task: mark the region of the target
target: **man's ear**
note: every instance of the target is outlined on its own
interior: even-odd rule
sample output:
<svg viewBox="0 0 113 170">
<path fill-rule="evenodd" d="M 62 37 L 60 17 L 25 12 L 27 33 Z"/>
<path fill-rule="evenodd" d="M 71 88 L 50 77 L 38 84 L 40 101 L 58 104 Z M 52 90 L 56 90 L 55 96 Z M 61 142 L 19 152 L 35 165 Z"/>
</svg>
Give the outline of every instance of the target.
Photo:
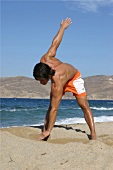
<svg viewBox="0 0 113 170">
<path fill-rule="evenodd" d="M 49 79 L 53 78 L 52 77 L 52 75 L 49 75 Z"/>
<path fill-rule="evenodd" d="M 49 74 L 52 76 L 56 75 L 55 74 L 55 70 L 51 69 Z"/>
</svg>

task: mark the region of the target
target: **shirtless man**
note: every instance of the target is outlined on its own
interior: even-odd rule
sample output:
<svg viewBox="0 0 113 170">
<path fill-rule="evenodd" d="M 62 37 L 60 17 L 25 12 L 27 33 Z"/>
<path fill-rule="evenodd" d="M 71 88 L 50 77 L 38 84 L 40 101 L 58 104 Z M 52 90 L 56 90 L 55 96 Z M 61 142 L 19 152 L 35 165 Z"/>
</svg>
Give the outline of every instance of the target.
<svg viewBox="0 0 113 170">
<path fill-rule="evenodd" d="M 39 81 L 41 84 L 46 85 L 50 79 L 51 81 L 51 88 L 50 99 L 50 103 L 45 119 L 43 132 L 39 136 L 38 140 L 42 140 L 49 136 L 56 120 L 57 113 L 60 102 L 65 92 L 72 92 L 76 99 L 84 114 L 85 119 L 89 127 L 91 135 L 91 139 L 96 139 L 95 127 L 94 122 L 93 116 L 88 103 L 84 86 L 84 82 L 79 71 L 71 65 L 66 63 L 61 62 L 61 61 L 56 58 L 55 57 L 57 49 L 62 40 L 65 29 L 69 27 L 72 22 L 70 18 L 67 18 L 61 22 L 60 27 L 60 28 L 57 34 L 54 38 L 50 47 L 46 54 L 43 55 L 40 61 L 40 63 L 36 64 L 33 71 L 33 75 L 37 81 Z"/>
</svg>

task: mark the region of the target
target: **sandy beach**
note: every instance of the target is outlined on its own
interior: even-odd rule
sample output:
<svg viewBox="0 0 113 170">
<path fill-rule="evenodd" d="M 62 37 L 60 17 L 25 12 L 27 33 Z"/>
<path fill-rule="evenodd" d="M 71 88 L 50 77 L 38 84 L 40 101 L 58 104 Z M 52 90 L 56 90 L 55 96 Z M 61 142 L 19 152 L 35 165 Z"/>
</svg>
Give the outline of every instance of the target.
<svg viewBox="0 0 113 170">
<path fill-rule="evenodd" d="M 0 165 L 0 169 L 5 170 L 90 170 L 113 170 L 113 122 L 108 122 L 106 123 L 95 123 L 97 135 L 97 139 L 93 141 L 89 140 L 89 129 L 87 124 L 60 125 L 56 125 L 53 129 L 51 135 L 47 141 L 37 141 L 38 136 L 41 132 L 41 127 L 18 127 L 6 128 L 0 129 L 1 142 L 0 153 L 1 161 Z"/>
</svg>

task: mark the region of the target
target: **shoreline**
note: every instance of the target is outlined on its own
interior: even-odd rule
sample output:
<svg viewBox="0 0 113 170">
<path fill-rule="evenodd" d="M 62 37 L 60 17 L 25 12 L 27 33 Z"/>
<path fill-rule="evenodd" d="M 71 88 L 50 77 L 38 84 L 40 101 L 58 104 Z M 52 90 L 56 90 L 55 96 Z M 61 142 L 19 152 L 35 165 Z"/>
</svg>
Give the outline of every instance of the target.
<svg viewBox="0 0 113 170">
<path fill-rule="evenodd" d="M 29 127 L 36 128 L 40 127 L 38 128 L 43 127 L 43 124 L 38 124 L 34 125 L 36 124 L 32 124 L 30 125 L 22 125 L 14 126 L 0 127 L 0 130 L 4 129 L 13 128 L 17 128 L 21 127 L 19 128 L 24 127 Z M 72 126 L 76 125 L 87 124 L 85 120 L 83 121 L 85 122 L 83 122 L 77 123 L 79 122 L 75 123 L 69 123 L 65 124 L 67 123 L 61 124 L 57 123 L 53 126 L 55 127 L 60 126 L 71 126 L 72 124 Z M 102 123 L 113 123 L 113 120 L 109 121 L 107 121 L 97 122 L 95 120 L 95 124 Z M 112 117 L 111 115 L 110 117 Z"/>
<path fill-rule="evenodd" d="M 41 126 L 31 127 L 22 127 L 0 128 L 1 139 L 1 169 L 10 170 L 14 169 L 25 170 L 53 170 L 64 170 L 62 169 L 69 170 L 90 170 L 88 169 L 95 170 L 100 170 L 106 167 L 105 170 L 113 169 L 113 122 L 104 122 L 100 123 L 95 123 L 97 138 L 96 140 L 89 140 L 88 136 L 89 134 L 89 129 L 87 124 L 81 124 L 59 125 L 55 125 L 48 140 L 46 141 L 37 141 L 37 137 L 41 132 Z"/>
</svg>

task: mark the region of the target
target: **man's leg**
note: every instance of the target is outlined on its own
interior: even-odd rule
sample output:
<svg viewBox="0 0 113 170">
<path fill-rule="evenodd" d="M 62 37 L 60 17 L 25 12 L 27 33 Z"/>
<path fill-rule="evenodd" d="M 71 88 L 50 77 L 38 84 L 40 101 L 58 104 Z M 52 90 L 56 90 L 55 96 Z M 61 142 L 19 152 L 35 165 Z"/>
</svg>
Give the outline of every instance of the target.
<svg viewBox="0 0 113 170">
<path fill-rule="evenodd" d="M 94 120 L 91 109 L 90 109 L 87 99 L 87 97 L 85 96 L 81 97 L 76 97 L 76 99 L 78 103 L 78 104 L 81 108 L 84 113 L 84 116 L 87 123 L 90 129 L 91 135 L 91 139 L 96 139 L 96 134 L 95 129 Z"/>
</svg>

